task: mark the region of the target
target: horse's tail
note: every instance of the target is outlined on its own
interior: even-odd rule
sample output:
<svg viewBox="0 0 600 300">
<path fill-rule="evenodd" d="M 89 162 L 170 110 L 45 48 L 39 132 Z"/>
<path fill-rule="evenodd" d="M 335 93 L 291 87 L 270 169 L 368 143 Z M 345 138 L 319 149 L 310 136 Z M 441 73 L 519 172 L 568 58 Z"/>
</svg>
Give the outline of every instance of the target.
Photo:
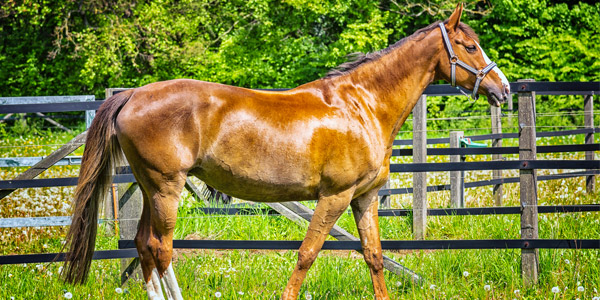
<svg viewBox="0 0 600 300">
<path fill-rule="evenodd" d="M 72 222 L 66 237 L 66 243 L 64 247 L 70 247 L 66 255 L 63 279 L 70 283 L 84 283 L 88 275 L 94 251 L 97 229 L 99 205 L 106 194 L 108 186 L 111 182 L 114 168 L 122 157 L 122 151 L 117 138 L 115 126 L 117 115 L 130 98 L 134 91 L 130 90 L 116 94 L 105 101 L 100 107 L 88 131 L 85 148 L 82 159 L 78 183 L 75 194 Z"/>
</svg>

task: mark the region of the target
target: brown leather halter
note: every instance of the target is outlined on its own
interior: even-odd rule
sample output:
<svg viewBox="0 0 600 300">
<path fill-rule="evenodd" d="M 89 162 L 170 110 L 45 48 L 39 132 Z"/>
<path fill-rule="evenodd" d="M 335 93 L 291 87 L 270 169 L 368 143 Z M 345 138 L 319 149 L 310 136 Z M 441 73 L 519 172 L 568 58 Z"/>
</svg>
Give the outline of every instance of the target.
<svg viewBox="0 0 600 300">
<path fill-rule="evenodd" d="M 449 55 L 451 67 L 451 84 L 453 87 L 456 86 L 456 66 L 457 64 L 466 70 L 476 75 L 477 78 L 474 87 L 472 94 L 472 99 L 478 99 L 477 91 L 478 91 L 480 84 L 483 79 L 493 68 L 497 66 L 496 62 L 492 62 L 485 67 L 479 70 L 472 67 L 459 59 L 457 55 L 454 52 L 448 36 L 448 34 L 443 23 L 440 23 L 439 25 L 446 48 Z"/>
</svg>

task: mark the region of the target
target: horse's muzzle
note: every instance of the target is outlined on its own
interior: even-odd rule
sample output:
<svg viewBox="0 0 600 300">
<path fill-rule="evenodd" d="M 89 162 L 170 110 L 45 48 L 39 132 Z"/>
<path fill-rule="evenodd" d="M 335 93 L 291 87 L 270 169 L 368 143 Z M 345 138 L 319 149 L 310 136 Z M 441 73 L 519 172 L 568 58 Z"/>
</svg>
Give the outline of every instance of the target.
<svg viewBox="0 0 600 300">
<path fill-rule="evenodd" d="M 502 89 L 501 91 L 494 90 L 490 91 L 489 95 L 488 96 L 488 100 L 489 104 L 498 107 L 507 101 L 510 94 L 510 86 L 505 84 L 503 84 Z"/>
</svg>

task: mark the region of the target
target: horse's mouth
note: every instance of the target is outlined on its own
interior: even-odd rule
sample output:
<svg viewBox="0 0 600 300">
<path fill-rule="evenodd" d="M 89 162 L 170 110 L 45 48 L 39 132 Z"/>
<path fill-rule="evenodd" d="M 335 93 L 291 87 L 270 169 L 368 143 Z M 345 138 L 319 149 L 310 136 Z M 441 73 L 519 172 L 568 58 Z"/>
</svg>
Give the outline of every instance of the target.
<svg viewBox="0 0 600 300">
<path fill-rule="evenodd" d="M 488 100 L 489 104 L 493 106 L 500 107 L 500 105 L 505 101 L 498 99 L 498 98 L 495 94 L 491 94 L 488 98 Z"/>
</svg>

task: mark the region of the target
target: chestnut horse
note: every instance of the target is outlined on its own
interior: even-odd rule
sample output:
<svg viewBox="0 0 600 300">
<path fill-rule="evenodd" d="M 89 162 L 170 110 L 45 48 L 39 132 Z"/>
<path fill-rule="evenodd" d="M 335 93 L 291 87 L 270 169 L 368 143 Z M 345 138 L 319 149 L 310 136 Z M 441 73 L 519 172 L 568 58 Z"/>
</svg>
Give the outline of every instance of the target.
<svg viewBox="0 0 600 300">
<path fill-rule="evenodd" d="M 487 96 L 490 104 L 497 106 L 507 98 L 509 86 L 505 76 L 487 57 L 479 45 L 477 35 L 460 20 L 463 5 L 459 5 L 448 20 L 435 23 L 383 50 L 365 56 L 343 65 L 323 78 L 284 92 L 261 91 L 193 80 L 174 80 L 155 83 L 120 93 L 106 100 L 100 108 L 89 130 L 75 197 L 73 220 L 67 237 L 70 247 L 63 275 L 66 281 L 81 283 L 87 278 L 94 249 L 99 202 L 111 181 L 111 173 L 123 152 L 143 193 L 143 210 L 135 239 L 149 299 L 163 299 L 161 280 L 168 298 L 183 299 L 171 265 L 173 236 L 180 196 L 187 175 L 191 173 L 218 190 L 238 198 L 262 202 L 319 199 L 298 255 L 298 260 L 281 299 L 296 299 L 302 282 L 336 221 L 350 205 L 359 231 L 365 260 L 370 270 L 376 299 L 389 299 L 384 279 L 382 253 L 379 233 L 377 191 L 387 181 L 394 138 L 426 87 L 433 81 L 443 79 Z"/>
</svg>

